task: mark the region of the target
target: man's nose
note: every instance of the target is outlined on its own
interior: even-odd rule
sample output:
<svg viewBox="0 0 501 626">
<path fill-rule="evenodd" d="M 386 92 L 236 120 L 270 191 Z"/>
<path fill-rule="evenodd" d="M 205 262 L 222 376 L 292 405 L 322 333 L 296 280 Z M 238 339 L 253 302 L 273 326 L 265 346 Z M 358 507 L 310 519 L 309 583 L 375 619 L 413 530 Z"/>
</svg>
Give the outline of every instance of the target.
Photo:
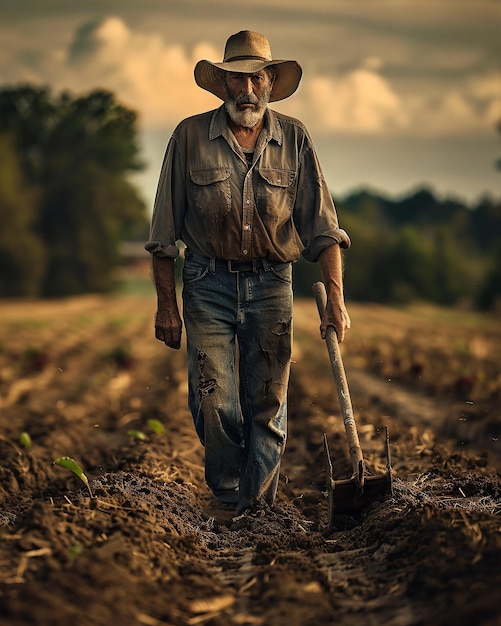
<svg viewBox="0 0 501 626">
<path fill-rule="evenodd" d="M 249 95 L 253 93 L 253 89 L 252 78 L 249 76 L 245 76 L 243 80 L 242 91 L 243 95 Z"/>
</svg>

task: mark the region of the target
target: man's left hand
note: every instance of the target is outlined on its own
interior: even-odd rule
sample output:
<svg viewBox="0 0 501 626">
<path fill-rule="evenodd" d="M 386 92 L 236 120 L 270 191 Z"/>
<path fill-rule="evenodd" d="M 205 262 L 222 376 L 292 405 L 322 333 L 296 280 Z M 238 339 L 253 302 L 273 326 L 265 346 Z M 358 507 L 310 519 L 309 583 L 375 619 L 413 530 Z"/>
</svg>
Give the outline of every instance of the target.
<svg viewBox="0 0 501 626">
<path fill-rule="evenodd" d="M 344 339 L 345 333 L 351 326 L 351 321 L 342 296 L 340 297 L 332 297 L 328 299 L 325 311 L 321 323 L 320 330 L 322 339 L 325 339 L 328 326 L 333 326 L 336 332 L 338 341 L 340 344 Z"/>
</svg>

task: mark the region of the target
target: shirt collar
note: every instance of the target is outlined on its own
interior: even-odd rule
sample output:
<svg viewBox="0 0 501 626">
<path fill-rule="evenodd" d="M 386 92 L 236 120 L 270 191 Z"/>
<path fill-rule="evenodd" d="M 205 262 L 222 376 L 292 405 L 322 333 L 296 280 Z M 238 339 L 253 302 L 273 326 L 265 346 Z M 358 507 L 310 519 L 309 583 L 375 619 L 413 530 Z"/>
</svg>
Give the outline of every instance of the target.
<svg viewBox="0 0 501 626">
<path fill-rule="evenodd" d="M 210 121 L 209 132 L 209 140 L 213 140 L 219 136 L 227 136 L 227 132 L 229 128 L 227 118 L 226 110 L 225 109 L 224 104 L 215 110 Z M 283 134 L 281 125 L 277 115 L 273 110 L 267 108 L 265 112 L 264 124 L 264 128 L 267 135 L 267 141 L 275 140 L 280 146 L 282 143 Z"/>
</svg>

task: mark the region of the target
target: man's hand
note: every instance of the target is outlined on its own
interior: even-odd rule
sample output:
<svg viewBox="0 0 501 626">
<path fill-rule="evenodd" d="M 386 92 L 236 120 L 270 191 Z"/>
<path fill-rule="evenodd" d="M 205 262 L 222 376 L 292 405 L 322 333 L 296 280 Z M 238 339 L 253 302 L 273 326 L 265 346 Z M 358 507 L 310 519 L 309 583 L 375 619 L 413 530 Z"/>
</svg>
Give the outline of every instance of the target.
<svg viewBox="0 0 501 626">
<path fill-rule="evenodd" d="M 174 264 L 174 259 L 153 255 L 153 273 L 157 294 L 157 311 L 155 323 L 155 337 L 169 347 L 175 349 L 179 349 L 181 340 L 182 324 L 177 303 Z"/>
<path fill-rule="evenodd" d="M 344 339 L 345 333 L 351 326 L 351 321 L 342 297 L 332 299 L 332 297 L 328 299 L 326 309 L 323 316 L 320 329 L 322 339 L 325 339 L 328 326 L 333 326 L 336 332 L 338 341 L 340 344 Z"/>
<path fill-rule="evenodd" d="M 325 339 L 328 326 L 334 326 L 339 344 L 343 341 L 346 331 L 351 327 L 351 322 L 344 301 L 343 290 L 342 267 L 342 260 L 340 250 L 338 244 L 333 244 L 322 251 L 319 257 L 319 262 L 321 267 L 327 294 L 327 302 L 325 312 L 323 316 L 320 328 L 322 339 Z"/>
<path fill-rule="evenodd" d="M 182 323 L 176 302 L 173 306 L 158 309 L 155 322 L 155 338 L 163 342 L 167 346 L 174 349 L 179 349 L 180 347 L 182 330 Z"/>
</svg>

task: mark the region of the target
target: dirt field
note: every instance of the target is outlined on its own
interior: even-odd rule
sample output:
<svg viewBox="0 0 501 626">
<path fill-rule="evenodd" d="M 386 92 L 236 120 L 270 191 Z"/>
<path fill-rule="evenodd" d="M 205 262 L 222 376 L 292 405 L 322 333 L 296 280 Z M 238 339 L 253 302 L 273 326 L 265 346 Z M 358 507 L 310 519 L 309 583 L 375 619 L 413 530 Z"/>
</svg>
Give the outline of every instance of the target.
<svg viewBox="0 0 501 626">
<path fill-rule="evenodd" d="M 353 326 L 342 348 L 365 460 L 374 472 L 384 471 L 384 425 L 389 424 L 394 475 L 394 497 L 368 508 L 360 518 L 337 517 L 333 532 L 328 531 L 322 437 L 327 433 L 337 479 L 350 477 L 346 448 L 328 355 L 319 337 L 314 301 L 296 303 L 295 348 L 290 394 L 289 436 L 276 506 L 266 516 L 237 520 L 229 528 L 204 521 L 199 514 L 209 495 L 203 481 L 203 454 L 187 411 L 184 350 L 171 352 L 153 339 L 154 296 L 93 297 L 46 303 L 2 303 L 0 337 L 0 626 L 215 625 L 219 626 L 416 625 L 493 625 L 501 623 L 499 588 L 501 584 L 501 407 L 501 329 L 498 320 L 423 307 L 404 312 L 377 307 L 350 306 Z M 63 455 L 74 458 L 87 474 L 94 499 L 76 475 L 52 462 Z M 24 449 L 19 436 L 24 432 L 31 436 L 32 446 Z"/>
</svg>

